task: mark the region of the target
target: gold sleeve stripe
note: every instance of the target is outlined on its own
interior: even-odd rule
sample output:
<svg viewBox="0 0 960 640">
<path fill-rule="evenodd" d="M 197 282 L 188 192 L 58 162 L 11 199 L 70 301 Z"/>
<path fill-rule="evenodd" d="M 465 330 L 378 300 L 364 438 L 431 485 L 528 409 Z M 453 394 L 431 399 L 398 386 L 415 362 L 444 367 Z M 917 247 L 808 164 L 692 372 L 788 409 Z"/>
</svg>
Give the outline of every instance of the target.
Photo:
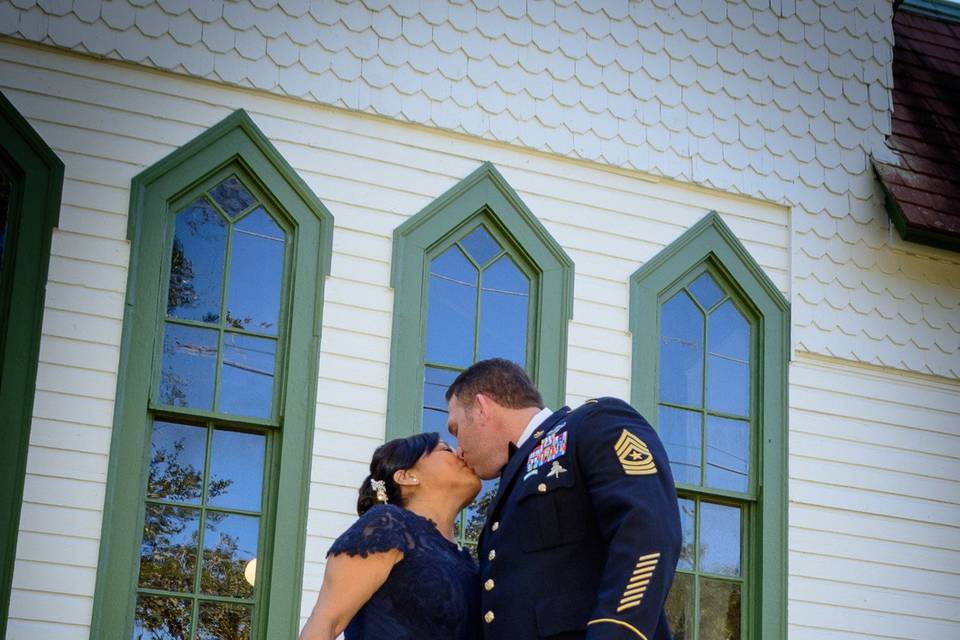
<svg viewBox="0 0 960 640">
<path fill-rule="evenodd" d="M 635 633 L 640 639 L 645 640 L 648 638 L 635 627 L 626 622 L 611 618 L 598 618 L 600 619 L 595 619 L 588 622 L 588 626 L 601 623 L 609 623 L 619 625 L 624 627 Z"/>
<path fill-rule="evenodd" d="M 625 591 L 623 595 L 626 596 L 644 592 L 646 587 L 649 583 L 649 580 L 647 580 L 642 582 L 635 585 L 632 585 Z"/>
<path fill-rule="evenodd" d="M 618 606 L 617 613 L 640 605 L 648 585 L 659 561 L 660 553 L 652 553 L 640 556 L 634 570 L 629 579 Z"/>
</svg>

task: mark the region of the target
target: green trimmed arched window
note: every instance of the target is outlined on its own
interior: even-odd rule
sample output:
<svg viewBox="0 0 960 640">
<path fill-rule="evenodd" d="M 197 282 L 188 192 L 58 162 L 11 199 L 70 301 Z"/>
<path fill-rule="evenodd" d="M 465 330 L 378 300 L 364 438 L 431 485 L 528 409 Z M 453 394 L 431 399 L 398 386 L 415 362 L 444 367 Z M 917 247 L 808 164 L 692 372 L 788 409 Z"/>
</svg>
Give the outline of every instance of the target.
<svg viewBox="0 0 960 640">
<path fill-rule="evenodd" d="M 789 311 L 787 302 L 715 212 L 711 213 L 631 277 L 631 323 L 634 339 L 633 402 L 644 414 L 652 417 L 669 456 L 678 493 L 684 542 L 667 608 L 673 636 L 679 640 L 748 640 L 784 636 L 786 600 L 786 373 Z"/>
<path fill-rule="evenodd" d="M 478 360 L 494 357 L 508 358 L 524 367 L 541 389 L 546 404 L 557 408 L 563 397 L 567 325 L 571 311 L 573 264 L 491 164 L 485 164 L 395 231 L 393 282 L 395 290 L 395 305 L 388 418 L 388 439 L 427 430 L 435 431 L 448 441 L 446 389 L 459 373 Z M 487 481 L 477 501 L 463 512 L 457 524 L 457 538 L 469 547 L 475 544 L 487 502 L 495 494 L 495 482 Z"/>
<path fill-rule="evenodd" d="M 187 640 L 293 637 L 297 630 L 307 495 L 314 401 L 302 401 L 303 391 L 315 388 L 321 284 L 329 263 L 332 218 L 243 111 L 239 111 L 133 179 L 131 205 L 132 260 L 108 487 L 108 497 L 94 617 L 96 637 Z"/>
</svg>

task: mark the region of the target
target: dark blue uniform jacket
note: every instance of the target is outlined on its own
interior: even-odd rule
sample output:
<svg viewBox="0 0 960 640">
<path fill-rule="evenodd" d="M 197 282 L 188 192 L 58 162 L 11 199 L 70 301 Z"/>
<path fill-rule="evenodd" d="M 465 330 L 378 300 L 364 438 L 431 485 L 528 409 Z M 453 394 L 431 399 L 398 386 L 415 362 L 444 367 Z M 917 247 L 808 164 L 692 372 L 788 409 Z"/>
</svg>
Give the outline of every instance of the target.
<svg viewBox="0 0 960 640">
<path fill-rule="evenodd" d="M 590 401 L 575 411 L 564 408 L 550 416 L 520 448 L 513 452 L 501 475 L 499 490 L 490 507 L 479 546 L 484 640 L 531 640 L 541 638 L 560 640 L 671 640 L 663 608 L 672 581 L 682 540 L 677 500 L 669 462 L 659 438 L 645 419 L 626 403 L 613 397 Z"/>
</svg>

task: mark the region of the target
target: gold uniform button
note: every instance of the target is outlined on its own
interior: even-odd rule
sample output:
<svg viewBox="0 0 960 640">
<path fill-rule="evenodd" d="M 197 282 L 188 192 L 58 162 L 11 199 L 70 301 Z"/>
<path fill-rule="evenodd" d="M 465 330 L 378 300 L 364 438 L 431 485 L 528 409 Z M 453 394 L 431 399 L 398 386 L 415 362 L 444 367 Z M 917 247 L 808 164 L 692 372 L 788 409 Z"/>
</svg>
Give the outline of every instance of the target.
<svg viewBox="0 0 960 640">
<path fill-rule="evenodd" d="M 492 561 L 495 559 L 496 555 L 496 551 L 491 549 L 488 555 L 488 560 Z"/>
<path fill-rule="evenodd" d="M 491 611 L 487 611 L 484 616 L 484 619 L 486 623 L 491 623 L 493 622 L 495 618 L 495 614 Z"/>
<path fill-rule="evenodd" d="M 498 530 L 500 525 L 499 521 L 495 521 L 492 525 L 490 530 L 494 532 Z"/>
<path fill-rule="evenodd" d="M 542 492 L 546 492 L 547 488 L 547 484 L 542 483 L 537 486 L 539 492 L 544 493 Z"/>
<path fill-rule="evenodd" d="M 495 583 L 493 579 L 488 579 L 484 584 L 484 588 L 486 591 L 490 591 L 494 589 L 495 585 Z"/>
</svg>

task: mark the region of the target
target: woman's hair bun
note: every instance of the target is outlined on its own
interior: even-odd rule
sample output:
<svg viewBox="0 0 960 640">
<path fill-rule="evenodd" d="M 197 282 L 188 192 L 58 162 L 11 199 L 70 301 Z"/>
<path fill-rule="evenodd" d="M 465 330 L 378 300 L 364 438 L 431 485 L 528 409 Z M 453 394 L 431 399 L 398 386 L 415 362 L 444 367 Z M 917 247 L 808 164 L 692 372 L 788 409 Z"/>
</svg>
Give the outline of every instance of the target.
<svg viewBox="0 0 960 640">
<path fill-rule="evenodd" d="M 435 432 L 425 432 L 411 436 L 392 440 L 382 445 L 375 450 L 369 467 L 370 473 L 364 480 L 358 491 L 357 512 L 361 516 L 372 507 L 382 502 L 377 496 L 377 491 L 374 486 L 374 481 L 384 482 L 387 502 L 400 506 L 404 505 L 400 489 L 393 477 L 396 471 L 412 468 L 422 456 L 433 451 L 439 443 L 439 435 Z"/>
</svg>

